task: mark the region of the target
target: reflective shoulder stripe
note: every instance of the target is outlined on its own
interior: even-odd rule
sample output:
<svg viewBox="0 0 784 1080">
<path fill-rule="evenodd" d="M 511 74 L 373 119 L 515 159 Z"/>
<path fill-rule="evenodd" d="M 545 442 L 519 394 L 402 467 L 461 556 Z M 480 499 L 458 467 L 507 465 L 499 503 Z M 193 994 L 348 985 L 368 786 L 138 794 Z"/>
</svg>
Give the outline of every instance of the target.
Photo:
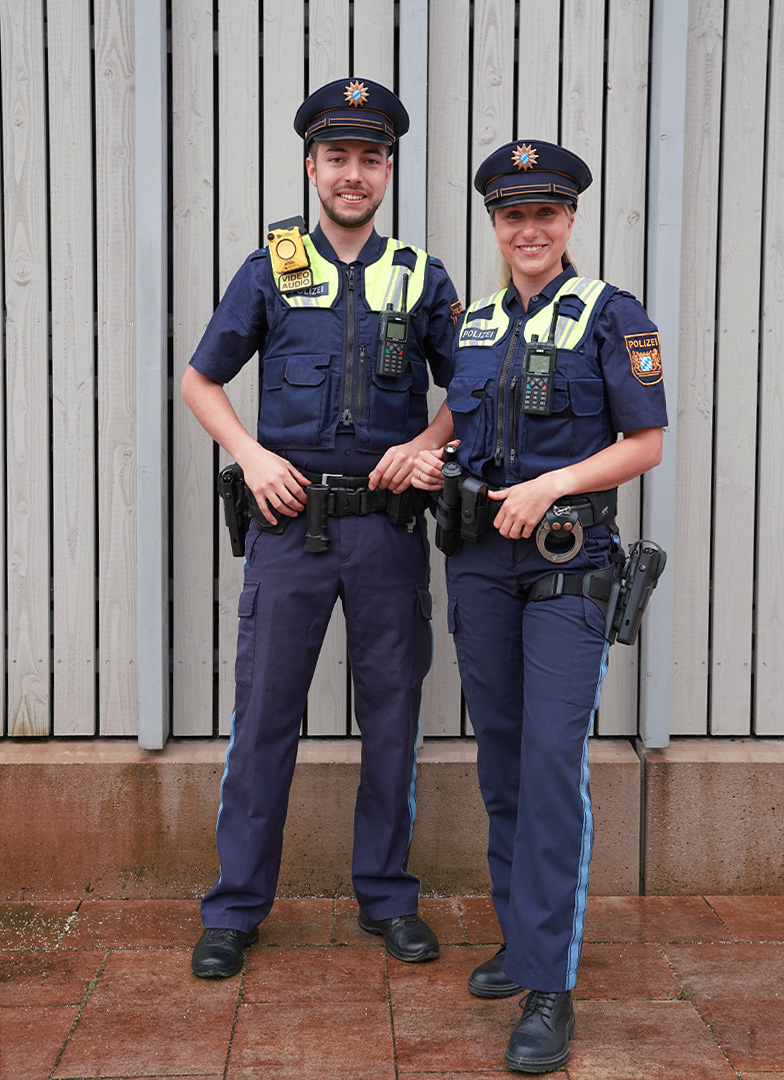
<svg viewBox="0 0 784 1080">
<path fill-rule="evenodd" d="M 305 234 L 303 241 L 309 257 L 313 280 L 312 288 L 291 294 L 282 293 L 278 287 L 279 294 L 286 304 L 295 308 L 304 308 L 308 307 L 325 308 L 331 307 L 337 299 L 339 284 L 339 272 L 335 265 L 320 255 L 309 236 Z M 278 286 L 280 276 L 273 271 L 276 287 Z"/>
<path fill-rule="evenodd" d="M 535 333 L 540 341 L 549 338 L 555 302 L 567 296 L 577 296 L 585 306 L 578 320 L 566 316 L 559 316 L 556 327 L 554 340 L 558 349 L 573 350 L 577 348 L 585 336 L 595 306 L 607 285 L 603 280 L 580 277 L 568 279 L 558 291 L 552 302 L 531 318 L 524 327 L 523 336 L 526 341 L 531 341 Z"/>
<path fill-rule="evenodd" d="M 399 310 L 402 292 L 403 275 L 408 274 L 408 283 L 406 309 L 410 312 L 422 296 L 424 290 L 425 272 L 428 257 L 426 252 L 393 238 L 388 238 L 386 248 L 381 257 L 375 262 L 365 268 L 365 300 L 372 311 L 384 311 L 390 303 L 395 310 Z M 416 254 L 416 263 L 413 271 L 402 265 L 395 265 L 393 261 L 395 252 L 403 248 L 408 248 Z"/>
<path fill-rule="evenodd" d="M 503 338 L 512 320 L 503 307 L 503 300 L 507 290 L 501 290 L 473 303 L 467 308 L 461 329 L 458 347 L 492 346 Z M 490 318 L 472 317 L 473 313 L 489 307 L 493 309 Z"/>
</svg>

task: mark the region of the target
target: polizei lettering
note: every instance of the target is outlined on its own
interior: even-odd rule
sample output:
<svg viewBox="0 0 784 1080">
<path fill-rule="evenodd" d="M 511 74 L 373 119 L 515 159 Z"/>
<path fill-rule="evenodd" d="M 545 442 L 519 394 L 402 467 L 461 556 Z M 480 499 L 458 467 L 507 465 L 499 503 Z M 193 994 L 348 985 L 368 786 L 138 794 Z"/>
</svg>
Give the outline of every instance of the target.
<svg viewBox="0 0 784 1080">
<path fill-rule="evenodd" d="M 498 332 L 497 328 L 485 329 L 466 327 L 461 334 L 461 341 L 487 341 L 495 339 Z"/>
</svg>

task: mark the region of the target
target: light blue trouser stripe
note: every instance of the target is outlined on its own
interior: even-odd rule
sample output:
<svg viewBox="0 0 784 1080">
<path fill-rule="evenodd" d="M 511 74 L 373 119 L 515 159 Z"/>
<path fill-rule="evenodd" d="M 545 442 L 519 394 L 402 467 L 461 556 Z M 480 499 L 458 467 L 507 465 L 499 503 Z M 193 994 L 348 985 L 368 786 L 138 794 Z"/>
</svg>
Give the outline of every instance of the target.
<svg viewBox="0 0 784 1080">
<path fill-rule="evenodd" d="M 220 803 L 216 823 L 216 839 L 217 837 L 218 829 L 223 808 L 223 794 L 225 782 L 229 771 L 229 760 L 235 740 L 235 712 L 233 712 L 231 720 L 230 737 L 225 759 L 225 764 L 220 786 Z M 219 871 L 218 885 L 220 883 L 222 875 Z"/>
<path fill-rule="evenodd" d="M 577 887 L 575 895 L 574 914 L 572 932 L 568 955 L 566 990 L 572 989 L 576 983 L 577 970 L 582 946 L 586 909 L 589 872 L 593 840 L 594 826 L 589 789 L 590 778 L 588 740 L 594 721 L 600 698 L 602 684 L 608 669 L 609 641 L 604 646 L 595 698 L 583 747 L 581 766 L 580 791 L 583 804 L 583 825 Z"/>
<path fill-rule="evenodd" d="M 414 825 L 416 814 L 416 805 L 417 799 L 416 795 L 417 777 L 417 761 L 419 738 L 421 726 L 421 711 L 415 739 L 412 772 L 408 795 L 408 804 L 410 820 L 410 824 L 408 840 L 409 848 L 412 842 Z"/>
</svg>

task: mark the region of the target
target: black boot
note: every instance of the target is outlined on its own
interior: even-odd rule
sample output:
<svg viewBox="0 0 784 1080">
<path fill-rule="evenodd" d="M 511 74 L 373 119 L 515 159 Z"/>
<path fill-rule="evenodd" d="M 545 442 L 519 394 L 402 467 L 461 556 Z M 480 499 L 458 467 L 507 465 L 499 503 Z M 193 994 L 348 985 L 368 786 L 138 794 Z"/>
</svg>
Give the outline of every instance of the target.
<svg viewBox="0 0 784 1080">
<path fill-rule="evenodd" d="M 383 937 L 388 952 L 397 959 L 408 962 L 421 962 L 436 959 L 439 955 L 439 943 L 434 933 L 426 923 L 417 915 L 400 916 L 381 920 L 372 920 L 360 911 L 358 921 L 360 928 L 369 933 Z"/>
<path fill-rule="evenodd" d="M 531 990 L 524 1003 L 522 1016 L 511 1037 L 505 1055 L 505 1064 L 512 1070 L 529 1073 L 543 1073 L 555 1070 L 565 1064 L 569 1056 L 569 1041 L 574 1031 L 574 1013 L 570 992 L 548 992 Z"/>
<path fill-rule="evenodd" d="M 258 940 L 258 932 L 256 928 L 247 933 L 239 930 L 223 928 L 208 928 L 203 933 L 193 951 L 191 963 L 193 974 L 201 978 L 225 978 L 233 976 L 241 970 L 244 959 L 244 950 Z"/>
<path fill-rule="evenodd" d="M 475 996 L 483 998 L 504 998 L 524 993 L 525 988 L 516 983 L 505 974 L 503 967 L 506 955 L 506 945 L 504 943 L 492 958 L 475 968 L 468 980 L 468 989 Z"/>
</svg>

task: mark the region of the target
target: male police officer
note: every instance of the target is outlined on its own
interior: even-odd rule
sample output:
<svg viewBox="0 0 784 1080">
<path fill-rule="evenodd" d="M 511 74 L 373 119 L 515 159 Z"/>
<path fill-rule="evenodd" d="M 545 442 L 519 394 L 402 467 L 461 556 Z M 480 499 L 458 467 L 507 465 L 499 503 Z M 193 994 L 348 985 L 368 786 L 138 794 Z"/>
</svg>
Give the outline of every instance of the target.
<svg viewBox="0 0 784 1080">
<path fill-rule="evenodd" d="M 408 128 L 408 114 L 395 94 L 368 79 L 340 79 L 319 89 L 300 106 L 293 125 L 307 146 L 307 174 L 321 201 L 319 224 L 309 236 L 291 219 L 270 227 L 270 246 L 249 256 L 228 287 L 183 377 L 182 396 L 207 432 L 238 462 L 258 506 L 246 540 L 245 584 L 240 598 L 235 708 L 217 823 L 220 878 L 201 903 L 204 932 L 193 953 L 192 972 L 203 978 L 235 975 L 275 897 L 288 796 L 306 696 L 332 608 L 339 596 L 345 610 L 356 714 L 362 737 L 362 765 L 356 804 L 352 874 L 362 929 L 383 937 L 390 955 L 414 963 L 438 957 L 437 938 L 417 914 L 419 881 L 406 870 L 415 810 L 415 765 L 421 685 L 431 660 L 428 546 L 422 512 L 400 512 L 419 448 L 444 443 L 451 421 L 443 408 L 427 426 L 428 363 L 436 383 L 446 387 L 452 374 L 451 344 L 460 303 L 442 264 L 422 251 L 376 234 L 373 219 L 391 178 L 393 144 Z M 261 358 L 261 395 L 256 439 L 239 422 L 222 387 L 258 351 Z M 380 341 L 381 311 L 400 311 Z"/>
</svg>

